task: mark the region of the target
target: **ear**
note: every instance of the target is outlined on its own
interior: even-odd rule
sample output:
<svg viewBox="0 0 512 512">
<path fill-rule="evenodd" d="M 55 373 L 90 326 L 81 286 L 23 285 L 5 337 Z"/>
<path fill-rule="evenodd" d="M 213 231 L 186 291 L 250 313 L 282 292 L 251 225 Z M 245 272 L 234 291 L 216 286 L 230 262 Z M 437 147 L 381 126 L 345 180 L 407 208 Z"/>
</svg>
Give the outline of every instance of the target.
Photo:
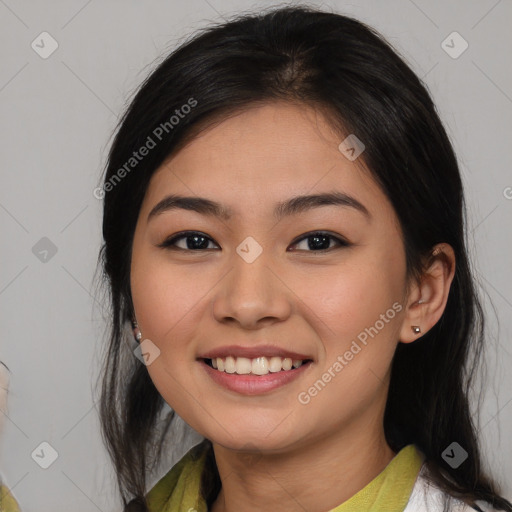
<svg viewBox="0 0 512 512">
<path fill-rule="evenodd" d="M 448 244 L 443 243 L 436 245 L 431 254 L 428 267 L 421 277 L 419 282 L 412 285 L 408 295 L 408 300 L 399 339 L 403 343 L 410 343 L 415 341 L 425 334 L 438 322 L 444 311 L 455 272 L 455 255 L 452 247 Z M 417 326 L 421 329 L 420 333 L 413 333 L 412 326 Z"/>
</svg>

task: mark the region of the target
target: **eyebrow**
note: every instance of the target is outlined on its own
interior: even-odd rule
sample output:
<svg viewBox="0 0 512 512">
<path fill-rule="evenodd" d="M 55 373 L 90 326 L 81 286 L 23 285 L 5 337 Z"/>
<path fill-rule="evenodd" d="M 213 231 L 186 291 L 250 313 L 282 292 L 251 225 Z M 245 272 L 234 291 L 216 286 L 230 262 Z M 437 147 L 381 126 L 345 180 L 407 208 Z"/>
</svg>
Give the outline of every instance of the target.
<svg viewBox="0 0 512 512">
<path fill-rule="evenodd" d="M 366 216 L 368 220 L 371 220 L 372 216 L 366 207 L 360 202 L 353 197 L 342 192 L 334 191 L 333 192 L 311 195 L 296 196 L 279 203 L 275 206 L 273 214 L 276 220 L 279 220 L 286 216 L 295 215 L 316 208 L 324 206 L 333 206 L 350 207 L 360 212 Z M 229 220 L 233 215 L 233 211 L 227 207 L 207 198 L 176 195 L 169 195 L 156 204 L 148 215 L 148 222 L 154 217 L 165 212 L 176 209 L 181 209 L 194 211 L 203 215 L 215 217 L 225 220 Z"/>
</svg>

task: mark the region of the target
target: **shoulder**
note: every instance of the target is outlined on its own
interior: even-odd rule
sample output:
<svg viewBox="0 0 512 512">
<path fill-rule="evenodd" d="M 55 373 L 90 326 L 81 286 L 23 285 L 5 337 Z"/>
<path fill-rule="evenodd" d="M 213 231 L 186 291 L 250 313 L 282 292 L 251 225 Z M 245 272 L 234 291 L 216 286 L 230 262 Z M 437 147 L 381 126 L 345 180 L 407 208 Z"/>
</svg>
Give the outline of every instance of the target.
<svg viewBox="0 0 512 512">
<path fill-rule="evenodd" d="M 487 503 L 482 501 L 477 502 L 477 507 L 473 507 L 450 495 L 430 482 L 426 476 L 426 467 L 424 464 L 421 469 L 404 512 L 443 512 L 445 500 L 449 505 L 448 511 L 453 512 L 498 512 Z"/>
</svg>

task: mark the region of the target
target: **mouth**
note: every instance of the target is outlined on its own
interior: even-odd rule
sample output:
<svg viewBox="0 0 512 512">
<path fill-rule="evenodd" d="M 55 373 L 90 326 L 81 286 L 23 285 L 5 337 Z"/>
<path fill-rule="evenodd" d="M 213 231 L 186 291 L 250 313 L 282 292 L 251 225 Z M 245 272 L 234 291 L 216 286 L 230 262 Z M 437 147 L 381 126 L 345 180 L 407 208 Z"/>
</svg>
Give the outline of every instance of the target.
<svg viewBox="0 0 512 512">
<path fill-rule="evenodd" d="M 302 375 L 309 374 L 311 368 L 314 363 L 313 359 L 292 359 L 287 357 L 271 356 L 261 356 L 252 358 L 229 356 L 224 357 L 200 358 L 196 359 L 202 366 L 207 376 L 216 384 L 234 393 L 245 395 L 264 395 L 300 379 Z"/>
<path fill-rule="evenodd" d="M 268 357 L 263 356 L 252 358 L 228 356 L 227 357 L 201 358 L 204 363 L 211 368 L 221 373 L 239 375 L 264 376 L 270 374 L 279 374 L 285 372 L 293 372 L 304 366 L 307 366 L 314 361 L 311 359 L 294 359 L 286 357 L 284 358 L 278 356 Z"/>
</svg>

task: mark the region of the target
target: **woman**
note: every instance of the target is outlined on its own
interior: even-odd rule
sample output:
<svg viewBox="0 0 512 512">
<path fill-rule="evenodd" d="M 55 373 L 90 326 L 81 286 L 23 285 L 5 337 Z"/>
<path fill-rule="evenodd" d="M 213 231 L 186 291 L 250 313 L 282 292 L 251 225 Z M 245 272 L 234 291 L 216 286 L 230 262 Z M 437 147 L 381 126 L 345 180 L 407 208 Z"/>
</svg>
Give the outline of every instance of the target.
<svg viewBox="0 0 512 512">
<path fill-rule="evenodd" d="M 113 461 L 126 510 L 175 511 L 306 510 L 310 512 L 366 510 L 512 510 L 483 466 L 467 393 L 483 346 L 483 319 L 465 247 L 463 190 L 456 157 L 427 90 L 408 66 L 374 30 L 351 18 L 304 7 L 290 7 L 240 18 L 204 31 L 167 57 L 143 84 L 123 117 L 110 152 L 104 183 L 98 192 L 104 199 L 102 264 L 110 289 L 112 324 L 103 372 L 101 411 L 103 433 Z M 162 447 L 175 413 L 205 439 L 194 447 L 147 493 L 147 475 L 161 459 Z M 173 409 L 160 424 L 164 402 Z"/>
</svg>

